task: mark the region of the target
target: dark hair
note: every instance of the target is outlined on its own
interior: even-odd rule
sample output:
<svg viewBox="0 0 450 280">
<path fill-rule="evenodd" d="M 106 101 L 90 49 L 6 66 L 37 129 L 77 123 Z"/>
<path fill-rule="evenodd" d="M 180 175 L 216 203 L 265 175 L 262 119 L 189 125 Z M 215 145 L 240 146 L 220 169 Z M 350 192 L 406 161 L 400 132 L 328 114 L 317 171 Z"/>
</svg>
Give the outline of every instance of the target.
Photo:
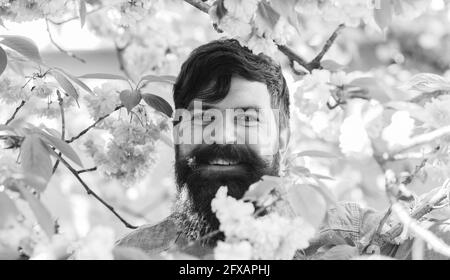
<svg viewBox="0 0 450 280">
<path fill-rule="evenodd" d="M 194 50 L 183 64 L 180 72 L 174 86 L 174 101 L 176 109 L 182 108 L 186 108 L 195 97 L 210 103 L 218 102 L 226 97 L 230 88 L 232 76 L 236 75 L 251 81 L 256 81 L 265 83 L 271 95 L 272 108 L 280 110 L 280 127 L 288 127 L 289 119 L 289 92 L 279 64 L 275 63 L 271 58 L 263 54 L 255 55 L 248 48 L 241 46 L 237 40 L 233 39 L 220 39 L 200 46 Z"/>
</svg>

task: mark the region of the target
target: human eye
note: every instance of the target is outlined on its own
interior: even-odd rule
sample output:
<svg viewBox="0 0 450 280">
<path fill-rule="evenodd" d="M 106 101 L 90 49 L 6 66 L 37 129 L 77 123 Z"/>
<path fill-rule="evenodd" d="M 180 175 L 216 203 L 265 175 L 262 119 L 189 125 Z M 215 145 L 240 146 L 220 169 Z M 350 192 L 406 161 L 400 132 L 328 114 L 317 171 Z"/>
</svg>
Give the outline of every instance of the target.
<svg viewBox="0 0 450 280">
<path fill-rule="evenodd" d="M 257 114 L 251 113 L 245 113 L 241 114 L 238 114 L 236 118 L 237 124 L 247 126 L 254 126 L 258 124 L 259 120 Z"/>
</svg>

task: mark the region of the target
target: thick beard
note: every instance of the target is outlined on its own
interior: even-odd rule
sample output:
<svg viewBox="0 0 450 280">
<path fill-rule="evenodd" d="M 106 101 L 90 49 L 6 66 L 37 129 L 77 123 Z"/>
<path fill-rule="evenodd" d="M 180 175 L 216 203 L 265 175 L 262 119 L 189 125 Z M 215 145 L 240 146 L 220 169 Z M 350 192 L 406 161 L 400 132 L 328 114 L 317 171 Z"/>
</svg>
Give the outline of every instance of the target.
<svg viewBox="0 0 450 280">
<path fill-rule="evenodd" d="M 250 185 L 260 180 L 263 175 L 278 176 L 279 166 L 279 154 L 274 155 L 269 159 L 264 159 L 246 146 L 238 145 L 208 145 L 193 150 L 189 155 L 184 157 L 180 156 L 178 145 L 175 149 L 176 159 L 175 166 L 175 170 L 178 192 L 177 201 L 175 205 L 174 214 L 180 228 L 189 240 L 195 240 L 211 232 L 219 229 L 219 222 L 215 215 L 211 209 L 211 202 L 218 190 L 222 186 L 227 186 L 228 190 L 228 195 L 238 199 L 242 198 Z M 238 161 L 245 164 L 243 169 L 236 172 L 222 173 L 217 173 L 205 172 L 198 168 L 202 164 L 216 158 L 222 158 Z M 223 238 L 223 235 L 219 234 L 205 241 L 205 243 L 212 244 Z"/>
</svg>

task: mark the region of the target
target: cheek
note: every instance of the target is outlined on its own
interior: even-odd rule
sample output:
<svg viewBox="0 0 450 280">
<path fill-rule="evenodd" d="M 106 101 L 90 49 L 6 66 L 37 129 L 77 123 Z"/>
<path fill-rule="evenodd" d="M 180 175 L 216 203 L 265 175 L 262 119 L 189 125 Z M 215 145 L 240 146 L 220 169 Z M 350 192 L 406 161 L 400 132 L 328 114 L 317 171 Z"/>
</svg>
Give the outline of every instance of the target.
<svg viewBox="0 0 450 280">
<path fill-rule="evenodd" d="M 279 150 L 279 132 L 276 126 L 267 124 L 262 124 L 257 126 L 249 128 L 246 135 L 247 144 L 259 154 L 262 156 L 272 156 L 276 154 Z"/>
<path fill-rule="evenodd" d="M 183 158 L 188 157 L 195 148 L 200 145 L 190 144 L 178 144 L 180 145 L 176 145 L 177 154 L 177 158 Z"/>
</svg>

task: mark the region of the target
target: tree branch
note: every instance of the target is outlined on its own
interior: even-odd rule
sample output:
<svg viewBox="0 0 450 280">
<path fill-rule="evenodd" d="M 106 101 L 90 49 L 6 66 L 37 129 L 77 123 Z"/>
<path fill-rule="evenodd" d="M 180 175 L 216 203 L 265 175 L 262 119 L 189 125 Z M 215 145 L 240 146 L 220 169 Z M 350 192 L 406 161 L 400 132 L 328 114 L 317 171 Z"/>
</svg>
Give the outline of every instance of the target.
<svg viewBox="0 0 450 280">
<path fill-rule="evenodd" d="M 127 228 L 136 229 L 137 227 L 138 226 L 134 226 L 129 223 L 122 217 L 117 213 L 113 207 L 106 202 L 93 191 L 81 178 L 76 170 L 61 156 L 52 149 L 49 149 L 54 155 L 56 157 L 62 162 L 77 179 L 79 181 L 86 191 L 88 195 L 92 195 L 95 198 L 113 213 Z"/>
<path fill-rule="evenodd" d="M 97 169 L 97 167 L 92 167 L 92 168 L 80 170 L 76 172 L 79 174 L 90 172 L 96 171 Z"/>
<path fill-rule="evenodd" d="M 450 246 L 443 241 L 430 231 L 422 227 L 415 219 L 411 218 L 405 209 L 398 203 L 392 204 L 392 210 L 396 215 L 399 219 L 403 226 L 415 234 L 415 237 L 423 240 L 429 246 L 435 251 L 450 258 Z"/>
<path fill-rule="evenodd" d="M 99 123 L 108 117 L 114 112 L 119 110 L 124 107 L 123 105 L 119 105 L 111 112 L 101 117 L 91 125 L 85 129 L 80 132 L 77 136 L 75 136 L 68 140 L 66 140 L 67 143 L 71 143 L 78 139 L 85 134 L 91 129 L 93 128 Z"/>
<path fill-rule="evenodd" d="M 310 72 L 315 69 L 320 69 L 321 67 L 320 63 L 323 57 L 328 51 L 335 41 L 339 33 L 345 26 L 344 24 L 340 24 L 327 41 L 322 49 L 316 57 L 308 63 L 306 60 L 301 57 L 288 47 L 284 45 L 276 44 L 279 50 L 289 59 L 291 67 L 295 73 L 300 73 L 293 66 L 293 62 L 296 62 Z M 183 0 L 187 3 L 193 6 L 199 10 L 205 13 L 209 13 L 210 6 L 202 1 L 200 0 Z"/>
<path fill-rule="evenodd" d="M 45 20 L 46 24 L 47 32 L 49 36 L 49 38 L 52 44 L 61 52 L 83 63 L 85 63 L 87 62 L 83 59 L 77 56 L 73 53 L 69 51 L 66 50 L 57 44 L 54 39 L 50 30 L 49 24 L 49 20 L 47 19 Z"/>
<path fill-rule="evenodd" d="M 450 126 L 445 126 L 430 132 L 411 138 L 402 145 L 390 151 L 389 154 L 385 155 L 385 159 L 387 160 L 392 158 L 396 155 L 400 154 L 406 151 L 407 150 L 412 149 L 417 147 L 434 141 L 444 136 L 450 135 Z"/>
<path fill-rule="evenodd" d="M 15 118 L 17 114 L 26 103 L 25 99 L 24 101 L 23 99 L 20 104 L 15 110 L 11 117 L 5 122 L 5 125 L 9 125 Z"/>
</svg>

